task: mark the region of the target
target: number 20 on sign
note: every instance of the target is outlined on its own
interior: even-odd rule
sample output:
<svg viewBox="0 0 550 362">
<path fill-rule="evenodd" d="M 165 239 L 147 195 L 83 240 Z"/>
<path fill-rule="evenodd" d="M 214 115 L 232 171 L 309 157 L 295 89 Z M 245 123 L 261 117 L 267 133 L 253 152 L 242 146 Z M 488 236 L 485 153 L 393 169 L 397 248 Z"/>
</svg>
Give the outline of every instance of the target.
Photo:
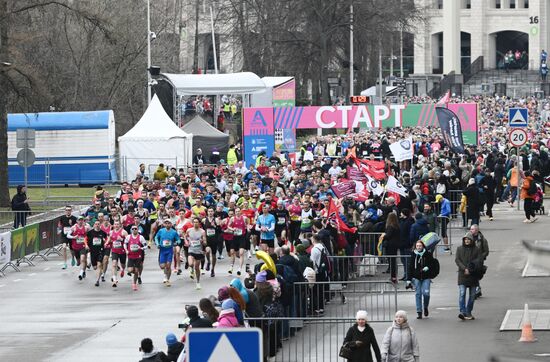
<svg viewBox="0 0 550 362">
<path fill-rule="evenodd" d="M 527 134 L 525 130 L 521 129 L 514 129 L 510 131 L 509 136 L 509 140 L 512 146 L 519 147 L 523 146 L 527 141 Z"/>
</svg>

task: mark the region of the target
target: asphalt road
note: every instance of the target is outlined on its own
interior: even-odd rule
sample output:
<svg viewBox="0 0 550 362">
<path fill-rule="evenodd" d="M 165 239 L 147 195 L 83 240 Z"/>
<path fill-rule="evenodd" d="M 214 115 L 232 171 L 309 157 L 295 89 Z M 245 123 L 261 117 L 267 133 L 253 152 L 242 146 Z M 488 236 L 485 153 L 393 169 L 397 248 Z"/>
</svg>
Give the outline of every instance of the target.
<svg viewBox="0 0 550 362">
<path fill-rule="evenodd" d="M 200 298 L 217 293 L 217 288 L 233 279 L 227 272 L 227 259 L 222 261 L 215 278 L 203 275 L 202 290 L 197 291 L 187 273 L 172 278 L 172 288 L 166 288 L 162 283 L 162 275 L 156 263 L 156 251 L 147 256 L 142 288 L 137 292 L 132 292 L 130 279 L 126 276 L 115 289 L 105 282 L 98 288 L 93 286 L 93 273 L 88 271 L 88 278 L 83 281 L 77 279 L 77 268 L 61 269 L 61 258 L 53 257 L 47 262 L 37 260 L 36 267 L 22 267 L 22 273 L 8 272 L 6 277 L 0 277 L 0 361 L 136 361 L 140 359 L 139 342 L 144 337 L 151 337 L 158 349 L 166 349 L 164 338 L 169 331 L 180 335 L 176 325 L 184 318 L 184 305 L 197 303 Z M 520 245 L 521 239 L 539 239 L 548 237 L 549 216 L 542 216 L 535 224 L 524 224 L 522 215 L 507 205 L 496 205 L 495 221 L 482 221 L 481 229 L 489 241 L 491 251 L 487 262 L 488 272 L 482 283 L 484 296 L 476 302 L 474 309 L 475 321 L 462 321 L 458 320 L 458 293 L 454 255 L 439 254 L 442 272 L 432 285 L 431 310 L 429 319 L 416 320 L 413 293 L 399 293 L 398 306 L 409 313 L 411 324 L 418 334 L 422 362 L 451 361 L 487 361 L 490 355 L 509 356 L 522 359 L 549 360 L 535 355 L 550 353 L 550 332 L 534 332 L 540 341 L 534 344 L 518 344 L 519 332 L 499 332 L 499 328 L 507 309 L 520 309 L 528 302 L 531 309 L 550 309 L 550 278 L 520 278 L 527 257 L 525 249 Z M 373 327 L 380 342 L 389 323 L 375 323 Z M 457 230 L 455 240 L 459 240 L 462 230 Z"/>
</svg>

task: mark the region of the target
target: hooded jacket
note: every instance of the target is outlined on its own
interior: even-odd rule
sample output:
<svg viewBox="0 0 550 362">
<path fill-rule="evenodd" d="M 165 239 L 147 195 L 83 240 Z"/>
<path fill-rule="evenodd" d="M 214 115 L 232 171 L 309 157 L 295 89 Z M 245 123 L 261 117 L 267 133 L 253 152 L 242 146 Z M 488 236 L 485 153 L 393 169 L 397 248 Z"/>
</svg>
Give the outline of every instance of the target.
<svg viewBox="0 0 550 362">
<path fill-rule="evenodd" d="M 218 319 L 216 328 L 226 328 L 241 327 L 235 315 L 235 311 L 231 308 L 229 308 L 221 311 L 219 316 Z"/>
<path fill-rule="evenodd" d="M 439 262 L 435 260 L 432 253 L 426 249 L 424 249 L 424 253 L 420 254 L 415 251 L 411 254 L 411 260 L 408 264 L 408 280 L 410 281 L 412 278 L 420 280 L 432 279 L 436 277 L 439 273 Z M 427 271 L 422 270 L 426 267 L 428 267 Z"/>
<path fill-rule="evenodd" d="M 411 329 L 407 322 L 400 325 L 394 322 L 392 326 L 388 328 L 384 336 L 382 344 L 382 361 L 393 362 L 412 362 L 419 361 L 419 348 L 416 334 L 412 328 Z"/>
<path fill-rule="evenodd" d="M 425 235 L 430 232 L 430 229 L 428 225 L 428 221 L 423 217 L 423 218 L 416 220 L 416 222 L 411 226 L 410 235 L 410 240 L 413 244 L 417 241 L 421 239 L 421 237 Z"/>
<path fill-rule="evenodd" d="M 482 231 L 478 231 L 478 234 L 476 238 L 471 232 L 469 232 L 465 235 L 469 237 L 474 241 L 475 244 L 480 250 L 483 260 L 485 260 L 489 254 L 489 248 L 487 240 L 481 232 Z"/>
<path fill-rule="evenodd" d="M 11 203 L 11 209 L 14 211 L 30 211 L 30 207 L 27 202 L 26 204 L 25 201 L 27 200 L 27 196 L 25 192 L 21 192 L 25 185 L 18 185 L 17 188 L 17 192 L 13 197 Z"/>
</svg>

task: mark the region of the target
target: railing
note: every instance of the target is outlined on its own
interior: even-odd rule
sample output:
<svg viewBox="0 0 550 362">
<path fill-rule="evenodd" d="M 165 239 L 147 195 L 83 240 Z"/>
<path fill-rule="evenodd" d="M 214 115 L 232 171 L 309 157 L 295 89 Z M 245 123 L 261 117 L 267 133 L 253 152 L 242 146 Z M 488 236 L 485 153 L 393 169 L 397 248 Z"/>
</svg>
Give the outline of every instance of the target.
<svg viewBox="0 0 550 362">
<path fill-rule="evenodd" d="M 456 82 L 456 75 L 454 71 L 453 71 L 449 73 L 449 74 L 442 78 L 440 82 L 434 86 L 434 88 L 428 92 L 428 95 L 433 98 L 438 98 L 445 92 L 450 89 L 451 89 L 452 84 L 453 86 Z"/>
<path fill-rule="evenodd" d="M 362 278 L 370 278 L 367 280 L 374 280 L 389 279 L 390 266 L 393 262 L 397 269 L 396 274 L 400 269 L 405 272 L 404 268 L 411 256 L 409 253 L 405 255 L 386 255 L 380 256 L 370 255 L 348 256 L 330 256 L 329 259 L 331 261 L 333 270 L 332 281 L 341 281 L 356 280 Z"/>
<path fill-rule="evenodd" d="M 463 82 L 466 83 L 474 76 L 484 69 L 484 57 L 480 55 L 477 59 L 464 69 L 463 74 Z"/>
</svg>

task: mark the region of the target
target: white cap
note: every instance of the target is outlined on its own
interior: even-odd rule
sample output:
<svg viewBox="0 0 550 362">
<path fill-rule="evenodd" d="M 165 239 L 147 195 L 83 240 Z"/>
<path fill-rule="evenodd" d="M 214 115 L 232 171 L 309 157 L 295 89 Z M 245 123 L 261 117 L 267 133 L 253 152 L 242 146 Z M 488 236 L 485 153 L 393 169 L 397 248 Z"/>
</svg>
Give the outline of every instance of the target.
<svg viewBox="0 0 550 362">
<path fill-rule="evenodd" d="M 367 320 L 368 312 L 364 310 L 359 310 L 356 315 L 356 320 L 363 319 L 363 320 Z"/>
</svg>

